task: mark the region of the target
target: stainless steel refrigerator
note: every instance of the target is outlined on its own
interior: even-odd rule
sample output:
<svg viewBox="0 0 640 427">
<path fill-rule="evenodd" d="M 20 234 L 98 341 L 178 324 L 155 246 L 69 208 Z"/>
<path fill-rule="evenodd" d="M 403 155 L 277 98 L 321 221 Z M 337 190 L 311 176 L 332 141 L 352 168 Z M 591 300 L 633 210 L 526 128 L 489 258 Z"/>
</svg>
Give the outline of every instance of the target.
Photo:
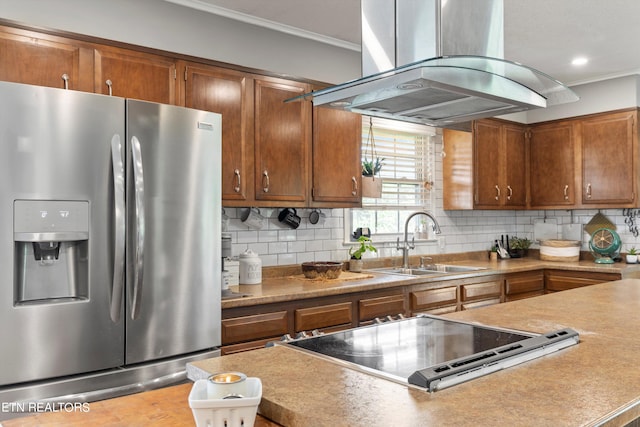
<svg viewBox="0 0 640 427">
<path fill-rule="evenodd" d="M 173 106 L 79 92 L 0 82 L 0 341 L 0 402 L 11 402 L 66 395 L 63 400 L 94 400 L 182 380 L 186 361 L 219 355 L 221 311 L 220 302 L 221 253 L 220 242 L 221 189 L 221 115 Z"/>
</svg>

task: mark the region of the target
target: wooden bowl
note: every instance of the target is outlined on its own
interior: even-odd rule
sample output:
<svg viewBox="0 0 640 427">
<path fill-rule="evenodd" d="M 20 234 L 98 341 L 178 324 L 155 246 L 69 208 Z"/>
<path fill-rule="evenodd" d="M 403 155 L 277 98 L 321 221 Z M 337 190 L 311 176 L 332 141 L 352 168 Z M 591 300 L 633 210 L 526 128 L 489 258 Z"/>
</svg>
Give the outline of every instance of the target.
<svg viewBox="0 0 640 427">
<path fill-rule="evenodd" d="M 303 262 L 302 265 L 302 270 L 306 278 L 313 279 L 335 279 L 339 277 L 342 271 L 343 263 L 341 262 Z"/>
</svg>

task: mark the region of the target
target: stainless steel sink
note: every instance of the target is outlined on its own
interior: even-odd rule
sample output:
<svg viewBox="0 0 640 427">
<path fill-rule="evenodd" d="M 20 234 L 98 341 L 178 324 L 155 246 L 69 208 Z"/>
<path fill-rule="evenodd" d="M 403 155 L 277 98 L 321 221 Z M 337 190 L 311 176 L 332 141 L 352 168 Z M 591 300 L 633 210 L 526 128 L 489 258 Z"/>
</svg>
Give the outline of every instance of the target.
<svg viewBox="0 0 640 427">
<path fill-rule="evenodd" d="M 441 264 L 433 264 L 422 267 L 415 267 L 407 269 L 404 269 L 400 267 L 391 267 L 372 269 L 370 271 L 392 274 L 409 275 L 433 275 L 451 273 L 484 270 L 484 267 L 478 267 L 457 265 Z"/>
<path fill-rule="evenodd" d="M 484 270 L 486 268 L 482 267 L 465 266 L 457 265 L 439 264 L 435 264 L 430 266 L 424 267 L 429 270 L 434 270 L 440 272 L 463 272 L 480 270 Z"/>
<path fill-rule="evenodd" d="M 441 274 L 444 272 L 434 270 L 419 268 L 412 268 L 406 269 L 394 267 L 390 267 L 386 268 L 380 268 L 368 270 L 371 271 L 385 273 L 389 274 L 412 275 L 434 275 Z"/>
</svg>

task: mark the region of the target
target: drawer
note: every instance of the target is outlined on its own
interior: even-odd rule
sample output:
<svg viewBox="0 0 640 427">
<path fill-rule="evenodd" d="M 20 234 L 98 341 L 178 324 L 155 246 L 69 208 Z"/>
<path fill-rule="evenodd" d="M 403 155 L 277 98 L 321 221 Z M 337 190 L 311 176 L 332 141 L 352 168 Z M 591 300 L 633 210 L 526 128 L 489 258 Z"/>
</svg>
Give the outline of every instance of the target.
<svg viewBox="0 0 640 427">
<path fill-rule="evenodd" d="M 412 312 L 420 311 L 426 309 L 434 308 L 447 305 L 453 305 L 457 304 L 457 287 L 455 286 L 441 288 L 424 290 L 411 292 L 410 296 Z"/>
<path fill-rule="evenodd" d="M 339 303 L 321 306 L 299 309 L 295 309 L 295 331 L 297 332 L 325 328 L 333 326 L 348 324 L 352 324 L 353 320 L 353 306 L 351 302 Z"/>
<path fill-rule="evenodd" d="M 253 315 L 222 320 L 222 344 L 224 345 L 281 336 L 288 333 L 287 316 L 286 310 L 277 312 Z"/>
<path fill-rule="evenodd" d="M 365 299 L 359 301 L 359 320 L 362 321 L 370 320 L 375 318 L 390 315 L 405 314 L 405 301 L 403 293 L 398 295 L 394 295 Z"/>
<path fill-rule="evenodd" d="M 496 280 L 494 281 L 461 285 L 461 289 L 462 301 L 466 301 L 480 299 L 484 299 L 490 297 L 500 297 L 502 293 L 502 280 Z"/>
</svg>

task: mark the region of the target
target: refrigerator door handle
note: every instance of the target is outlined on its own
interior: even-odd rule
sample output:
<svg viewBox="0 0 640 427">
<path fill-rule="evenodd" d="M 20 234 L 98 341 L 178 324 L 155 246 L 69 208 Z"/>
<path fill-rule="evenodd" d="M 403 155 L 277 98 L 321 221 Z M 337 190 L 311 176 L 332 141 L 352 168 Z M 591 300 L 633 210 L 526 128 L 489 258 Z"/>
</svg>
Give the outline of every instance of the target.
<svg viewBox="0 0 640 427">
<path fill-rule="evenodd" d="M 137 137 L 133 136 L 131 140 L 131 149 L 133 172 L 133 178 L 135 205 L 135 221 L 136 225 L 135 238 L 133 274 L 133 288 L 131 302 L 131 318 L 135 320 L 139 316 L 142 296 L 144 248 L 145 227 L 144 196 L 144 175 L 140 143 Z"/>
<path fill-rule="evenodd" d="M 114 323 L 120 321 L 120 316 L 122 303 L 124 282 L 125 248 L 126 227 L 125 204 L 125 176 L 122 146 L 120 135 L 114 134 L 111 140 L 111 151 L 113 175 L 114 201 L 114 256 L 112 292 L 111 300 L 110 313 L 111 318 Z"/>
</svg>

